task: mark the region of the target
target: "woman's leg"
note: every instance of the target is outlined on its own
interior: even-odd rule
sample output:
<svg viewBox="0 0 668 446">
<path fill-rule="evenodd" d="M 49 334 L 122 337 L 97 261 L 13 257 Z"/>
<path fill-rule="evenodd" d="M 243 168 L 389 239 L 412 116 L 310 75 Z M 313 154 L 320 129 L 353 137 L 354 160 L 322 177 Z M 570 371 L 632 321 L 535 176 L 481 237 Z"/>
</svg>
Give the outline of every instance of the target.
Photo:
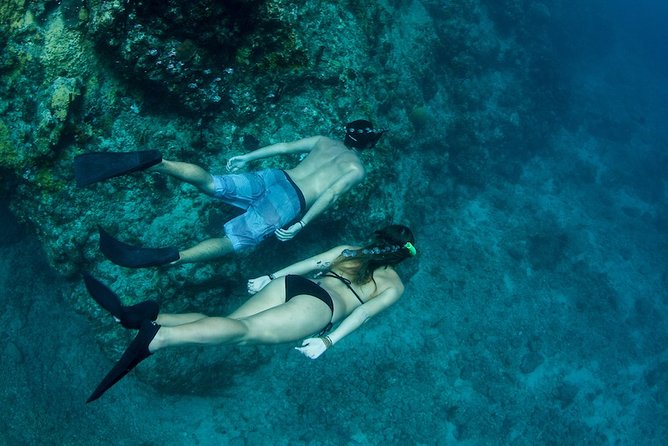
<svg viewBox="0 0 668 446">
<path fill-rule="evenodd" d="M 268 283 L 268 284 L 262 289 L 247 300 L 233 312 L 226 317 L 236 319 L 243 319 L 282 304 L 286 302 L 285 283 L 285 277 L 280 277 Z"/>
<path fill-rule="evenodd" d="M 246 318 L 286 302 L 285 301 L 285 279 L 281 277 L 269 283 L 261 290 L 252 296 L 236 310 L 226 317 L 230 319 L 241 319 Z M 164 327 L 173 327 L 192 323 L 209 317 L 201 313 L 186 313 L 178 314 L 160 313 L 155 322 Z"/>
<path fill-rule="evenodd" d="M 155 322 L 162 326 L 166 327 L 170 327 L 187 324 L 206 318 L 207 316 L 203 314 L 199 313 L 190 313 L 176 314 L 160 313 L 156 319 Z"/>
<path fill-rule="evenodd" d="M 148 171 L 156 172 L 166 174 L 180 180 L 188 183 L 194 186 L 204 193 L 212 196 L 214 192 L 214 186 L 213 179 L 210 173 L 204 169 L 196 165 L 183 162 L 164 160 L 162 162 L 148 169 Z"/>
<path fill-rule="evenodd" d="M 225 317 L 205 317 L 191 323 L 170 327 L 161 327 L 147 348 L 152 353 L 162 348 L 173 346 L 193 344 L 200 345 L 225 345 L 272 344 L 295 341 L 316 333 L 329 323 L 331 319 L 331 311 L 325 303 L 318 299 L 308 295 L 294 296 L 290 301 L 268 309 L 246 318 L 236 319 Z"/>
<path fill-rule="evenodd" d="M 191 323 L 170 327 L 162 326 L 147 348 L 152 353 L 162 348 L 173 346 L 192 344 L 201 345 L 231 344 L 240 342 L 248 332 L 247 323 L 237 320 L 220 317 L 205 317 Z"/>
</svg>

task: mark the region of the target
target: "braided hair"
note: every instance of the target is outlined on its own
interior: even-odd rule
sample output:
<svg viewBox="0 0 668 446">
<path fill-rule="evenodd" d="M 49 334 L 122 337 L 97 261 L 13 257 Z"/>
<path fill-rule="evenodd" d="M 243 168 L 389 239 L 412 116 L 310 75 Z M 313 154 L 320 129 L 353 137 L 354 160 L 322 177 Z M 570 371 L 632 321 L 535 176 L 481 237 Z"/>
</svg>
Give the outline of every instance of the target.
<svg viewBox="0 0 668 446">
<path fill-rule="evenodd" d="M 401 225 L 391 225 L 374 232 L 374 239 L 372 243 L 360 249 L 346 249 L 331 265 L 346 273 L 351 278 L 353 283 L 360 285 L 373 281 L 373 273 L 377 268 L 395 265 L 410 257 L 415 256 L 414 240 L 412 232 L 408 227 Z"/>
</svg>

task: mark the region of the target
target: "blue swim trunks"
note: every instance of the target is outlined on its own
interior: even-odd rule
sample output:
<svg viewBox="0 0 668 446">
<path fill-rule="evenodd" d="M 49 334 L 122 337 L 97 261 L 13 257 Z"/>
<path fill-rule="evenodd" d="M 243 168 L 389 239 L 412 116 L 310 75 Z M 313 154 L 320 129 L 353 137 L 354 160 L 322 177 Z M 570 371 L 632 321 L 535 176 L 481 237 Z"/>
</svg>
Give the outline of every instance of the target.
<svg viewBox="0 0 668 446">
<path fill-rule="evenodd" d="M 302 193 L 285 171 L 274 169 L 262 170 L 264 171 L 217 176 L 213 176 L 215 189 L 214 196 L 233 206 L 247 210 L 243 214 L 234 218 L 224 225 L 226 235 L 231 241 L 235 251 L 240 251 L 257 245 L 265 239 L 273 234 L 275 230 L 285 227 L 297 221 L 305 210 L 305 200 Z"/>
</svg>

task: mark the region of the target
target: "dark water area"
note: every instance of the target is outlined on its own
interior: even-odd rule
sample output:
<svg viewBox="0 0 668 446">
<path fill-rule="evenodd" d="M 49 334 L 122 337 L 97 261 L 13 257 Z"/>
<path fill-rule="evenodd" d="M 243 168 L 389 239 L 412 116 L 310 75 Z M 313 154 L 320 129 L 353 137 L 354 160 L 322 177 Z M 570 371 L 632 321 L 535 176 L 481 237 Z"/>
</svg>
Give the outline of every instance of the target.
<svg viewBox="0 0 668 446">
<path fill-rule="evenodd" d="M 462 187 L 453 201 L 438 186 L 444 182 L 440 170 L 403 173 L 435 184 L 426 200 L 424 222 L 415 229 L 420 262 L 400 303 L 316 361 L 305 362 L 288 345 L 253 349 L 254 361 L 242 369 L 233 358 L 237 349 L 215 348 L 209 353 L 181 351 L 154 359 L 167 368 L 178 359 L 202 365 L 190 384 L 160 385 L 139 368 L 101 400 L 87 406 L 84 400 L 113 363 L 97 344 L 90 316 L 78 312 L 62 299 L 78 284 L 53 272 L 36 236 L 10 213 L 8 196 L 0 198 L 0 312 L 2 323 L 0 445 L 39 444 L 90 445 L 365 445 L 369 444 L 464 445 L 666 445 L 668 435 L 668 141 L 668 5 L 665 1 L 620 1 L 550 5 L 549 42 L 558 74 L 544 84 L 561 100 L 555 126 L 540 151 L 527 157 L 511 176 L 505 170 L 480 187 Z M 421 161 L 430 156 L 428 152 L 409 155 Z M 224 362 L 206 363 L 216 354 Z"/>
</svg>

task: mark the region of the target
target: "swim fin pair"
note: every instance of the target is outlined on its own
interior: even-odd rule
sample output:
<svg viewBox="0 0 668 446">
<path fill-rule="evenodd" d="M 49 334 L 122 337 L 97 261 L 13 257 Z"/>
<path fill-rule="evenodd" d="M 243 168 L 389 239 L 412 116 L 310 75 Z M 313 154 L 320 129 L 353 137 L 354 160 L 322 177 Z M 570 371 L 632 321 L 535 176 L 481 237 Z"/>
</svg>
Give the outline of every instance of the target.
<svg viewBox="0 0 668 446">
<path fill-rule="evenodd" d="M 144 151 L 122 152 L 92 152 L 76 156 L 74 160 L 74 170 L 77 187 L 84 187 L 111 178 L 147 169 L 162 162 L 162 154 L 156 150 L 146 150 Z M 158 266 L 173 262 L 179 259 L 179 254 L 177 249 L 173 247 L 161 248 L 145 248 L 129 245 L 117 240 L 100 228 L 100 247 L 105 256 L 118 265 L 134 268 Z"/>
<path fill-rule="evenodd" d="M 97 400 L 109 389 L 126 375 L 141 362 L 152 354 L 148 348 L 161 326 L 154 322 L 159 312 L 159 307 L 157 302 L 150 300 L 128 307 L 122 305 L 119 297 L 105 285 L 89 274 L 84 273 L 84 282 L 89 293 L 97 303 L 112 314 L 124 327 L 140 329 L 138 333 L 119 360 L 103 379 L 87 400 L 87 403 Z"/>
<path fill-rule="evenodd" d="M 75 179 L 78 187 L 83 187 L 111 178 L 139 171 L 145 170 L 161 162 L 163 157 L 160 152 L 156 150 L 147 150 L 143 151 L 123 152 L 92 152 L 76 156 L 74 160 L 74 167 Z"/>
</svg>

